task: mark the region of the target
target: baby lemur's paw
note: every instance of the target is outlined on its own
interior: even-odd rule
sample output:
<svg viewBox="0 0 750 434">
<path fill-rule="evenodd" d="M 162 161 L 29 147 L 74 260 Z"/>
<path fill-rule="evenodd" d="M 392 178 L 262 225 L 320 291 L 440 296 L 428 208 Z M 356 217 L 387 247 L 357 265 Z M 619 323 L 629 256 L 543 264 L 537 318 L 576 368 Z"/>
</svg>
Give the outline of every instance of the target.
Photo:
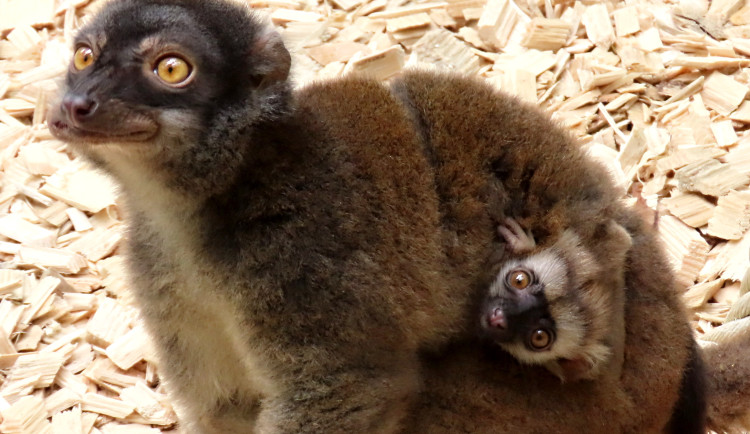
<svg viewBox="0 0 750 434">
<path fill-rule="evenodd" d="M 504 222 L 497 229 L 500 236 L 504 239 L 507 244 L 507 249 L 513 253 L 524 253 L 532 251 L 537 246 L 533 237 L 530 231 L 524 231 L 522 227 L 512 218 L 506 218 Z"/>
</svg>

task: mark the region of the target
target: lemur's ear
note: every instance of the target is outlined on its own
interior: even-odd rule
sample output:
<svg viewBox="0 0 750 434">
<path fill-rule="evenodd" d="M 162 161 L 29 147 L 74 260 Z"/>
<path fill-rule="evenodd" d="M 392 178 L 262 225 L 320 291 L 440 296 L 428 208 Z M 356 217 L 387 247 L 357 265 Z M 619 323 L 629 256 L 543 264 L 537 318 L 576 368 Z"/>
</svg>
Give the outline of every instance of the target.
<svg viewBox="0 0 750 434">
<path fill-rule="evenodd" d="M 607 224 L 607 236 L 615 240 L 614 245 L 616 249 L 614 253 L 622 257 L 623 261 L 632 245 L 632 238 L 628 231 L 621 225 L 613 220 Z"/>
<path fill-rule="evenodd" d="M 250 55 L 253 60 L 253 77 L 257 82 L 258 87 L 262 88 L 287 79 L 291 64 L 291 57 L 283 42 L 281 37 L 278 32 L 270 28 L 265 28 L 262 32 L 258 34 L 255 41 L 252 46 Z"/>
</svg>

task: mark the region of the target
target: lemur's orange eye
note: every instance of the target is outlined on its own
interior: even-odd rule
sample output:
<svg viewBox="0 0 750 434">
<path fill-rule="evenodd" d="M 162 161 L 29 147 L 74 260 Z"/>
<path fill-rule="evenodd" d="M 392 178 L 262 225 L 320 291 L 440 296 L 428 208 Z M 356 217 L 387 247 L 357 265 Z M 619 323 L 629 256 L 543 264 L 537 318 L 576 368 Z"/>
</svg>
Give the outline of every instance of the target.
<svg viewBox="0 0 750 434">
<path fill-rule="evenodd" d="M 87 46 L 80 46 L 75 52 L 73 62 L 76 69 L 80 71 L 90 66 L 94 61 L 94 56 L 93 52 L 91 48 Z"/>
<path fill-rule="evenodd" d="M 180 57 L 173 55 L 163 57 L 159 60 L 154 71 L 161 80 L 167 84 L 172 85 L 178 85 L 183 83 L 190 77 L 192 70 L 192 66 L 187 61 Z"/>
<path fill-rule="evenodd" d="M 531 283 L 531 277 L 527 271 L 521 270 L 512 270 L 507 276 L 507 283 L 511 288 L 522 290 L 527 288 Z"/>
<path fill-rule="evenodd" d="M 544 350 L 550 347 L 554 340 L 554 335 L 545 329 L 541 328 L 533 331 L 529 337 L 529 345 L 535 350 Z"/>
</svg>

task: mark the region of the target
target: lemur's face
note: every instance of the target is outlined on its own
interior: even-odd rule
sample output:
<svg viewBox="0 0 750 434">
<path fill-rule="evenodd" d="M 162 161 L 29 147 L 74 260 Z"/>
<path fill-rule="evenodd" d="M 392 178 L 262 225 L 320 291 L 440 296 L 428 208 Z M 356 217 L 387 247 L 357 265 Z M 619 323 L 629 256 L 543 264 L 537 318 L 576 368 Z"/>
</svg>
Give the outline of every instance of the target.
<svg viewBox="0 0 750 434">
<path fill-rule="evenodd" d="M 58 137 L 69 142 L 126 144 L 152 141 L 158 134 L 168 135 L 178 133 L 182 123 L 197 122 L 195 113 L 218 97 L 217 93 L 221 88 L 214 78 L 224 61 L 216 41 L 209 37 L 195 38 L 195 32 L 201 32 L 201 26 L 186 13 L 169 13 L 170 6 L 145 5 L 141 8 L 115 7 L 104 17 L 81 29 L 75 40 L 74 52 L 66 79 L 65 93 L 52 110 L 49 122 L 50 130 Z"/>
<path fill-rule="evenodd" d="M 83 146 L 105 143 L 130 147 L 134 144 L 161 143 L 163 138 L 198 139 L 208 129 L 216 116 L 217 107 L 230 107 L 243 104 L 252 106 L 253 96 L 261 80 L 265 78 L 263 45 L 266 41 L 262 28 L 246 12 L 230 14 L 235 19 L 218 22 L 225 14 L 216 8 L 241 8 L 237 5 L 209 2 L 195 3 L 189 7 L 178 0 L 149 3 L 128 0 L 109 3 L 93 21 L 81 29 L 75 38 L 73 55 L 60 101 L 51 108 L 49 122 L 51 132 L 62 140 Z"/>
<path fill-rule="evenodd" d="M 480 321 L 485 334 L 522 360 L 534 359 L 537 363 L 548 359 L 557 339 L 557 331 L 556 322 L 550 311 L 550 306 L 545 293 L 548 289 L 555 292 L 568 283 L 565 262 L 552 251 L 544 251 L 527 257 L 509 259 L 503 266 L 492 284 L 483 304 Z M 522 353 L 521 357 L 515 353 Z"/>
</svg>

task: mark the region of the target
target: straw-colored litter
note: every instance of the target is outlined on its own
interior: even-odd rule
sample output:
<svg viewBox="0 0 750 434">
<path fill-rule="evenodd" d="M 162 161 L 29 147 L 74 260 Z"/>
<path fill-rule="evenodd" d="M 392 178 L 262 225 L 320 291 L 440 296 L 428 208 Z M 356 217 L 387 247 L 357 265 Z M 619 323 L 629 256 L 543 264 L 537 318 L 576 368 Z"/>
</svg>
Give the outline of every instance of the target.
<svg viewBox="0 0 750 434">
<path fill-rule="evenodd" d="M 555 0 L 457 0 L 422 2 L 402 0 L 251 0 L 247 3 L 265 11 L 293 51 L 293 76 L 297 85 L 359 71 L 385 80 L 412 66 L 425 65 L 479 76 L 501 89 L 538 104 L 578 137 L 594 157 L 604 163 L 622 189 L 624 200 L 636 201 L 626 193 L 635 189 L 658 217 L 658 227 L 698 334 L 714 341 L 740 325 L 723 323 L 749 315 L 748 281 L 740 284 L 750 265 L 750 101 L 746 100 L 750 75 L 750 5 L 740 0 L 663 0 L 591 1 Z M 66 72 L 74 29 L 102 3 L 88 0 L 0 0 L 0 327 L 0 432 L 35 434 L 145 434 L 174 429 L 175 417 L 159 381 L 148 337 L 131 302 L 119 248 L 123 232 L 119 201 L 111 182 L 82 163 L 52 137 L 45 124 L 47 105 L 55 98 L 59 78 Z"/>
</svg>

